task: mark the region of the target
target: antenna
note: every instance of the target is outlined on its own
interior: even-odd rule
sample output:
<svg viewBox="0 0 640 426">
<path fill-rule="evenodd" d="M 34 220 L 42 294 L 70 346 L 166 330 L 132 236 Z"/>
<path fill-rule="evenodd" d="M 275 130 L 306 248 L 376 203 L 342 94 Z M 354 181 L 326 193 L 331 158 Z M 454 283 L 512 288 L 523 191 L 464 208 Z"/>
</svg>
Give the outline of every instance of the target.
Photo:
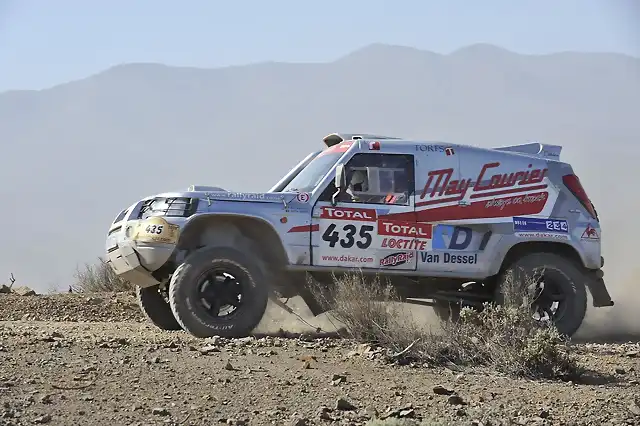
<svg viewBox="0 0 640 426">
<path fill-rule="evenodd" d="M 9 279 L 11 283 L 9 286 L 9 289 L 11 289 L 16 280 L 12 272 Z"/>
</svg>

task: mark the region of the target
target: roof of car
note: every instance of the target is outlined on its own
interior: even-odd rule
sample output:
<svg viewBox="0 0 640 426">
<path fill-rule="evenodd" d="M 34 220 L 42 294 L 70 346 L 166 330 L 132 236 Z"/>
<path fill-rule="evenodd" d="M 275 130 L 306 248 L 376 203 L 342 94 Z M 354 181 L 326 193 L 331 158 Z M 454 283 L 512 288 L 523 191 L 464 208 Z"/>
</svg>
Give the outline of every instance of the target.
<svg viewBox="0 0 640 426">
<path fill-rule="evenodd" d="M 417 139 L 409 139 L 393 136 L 376 135 L 364 133 L 349 133 L 335 132 L 329 134 L 323 138 L 323 142 L 329 148 L 343 142 L 353 140 L 392 140 L 397 143 L 405 143 L 410 144 L 414 143 L 431 144 L 439 144 L 451 147 L 456 147 L 473 149 L 483 151 L 498 151 L 520 155 L 526 155 L 551 160 L 559 161 L 562 148 L 560 145 L 545 144 L 538 142 L 529 142 L 525 143 L 499 147 L 483 147 L 454 143 L 439 141 L 429 141 Z"/>
</svg>

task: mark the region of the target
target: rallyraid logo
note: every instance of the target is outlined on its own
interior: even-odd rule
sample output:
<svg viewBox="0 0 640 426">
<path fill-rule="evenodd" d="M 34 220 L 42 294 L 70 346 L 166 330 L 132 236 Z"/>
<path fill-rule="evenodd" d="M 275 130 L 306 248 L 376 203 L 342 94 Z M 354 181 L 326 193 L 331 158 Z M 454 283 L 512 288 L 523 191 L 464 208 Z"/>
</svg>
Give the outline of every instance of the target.
<svg viewBox="0 0 640 426">
<path fill-rule="evenodd" d="M 394 253 L 387 256 L 380 260 L 380 266 L 396 266 L 404 264 L 411 260 L 414 256 L 414 252 L 401 252 L 397 253 Z"/>
</svg>

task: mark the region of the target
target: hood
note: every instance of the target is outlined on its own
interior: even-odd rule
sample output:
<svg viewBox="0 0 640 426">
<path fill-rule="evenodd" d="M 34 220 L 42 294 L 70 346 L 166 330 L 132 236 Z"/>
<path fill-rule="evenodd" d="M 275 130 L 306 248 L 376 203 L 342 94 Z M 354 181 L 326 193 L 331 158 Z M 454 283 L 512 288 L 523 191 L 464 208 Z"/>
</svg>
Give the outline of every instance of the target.
<svg viewBox="0 0 640 426">
<path fill-rule="evenodd" d="M 187 197 L 198 198 L 210 204 L 213 201 L 245 202 L 275 204 L 279 204 L 285 208 L 295 205 L 307 207 L 311 196 L 307 193 L 287 192 L 245 192 L 229 191 L 220 187 L 210 186 L 201 186 L 191 185 L 186 192 L 168 192 L 157 194 L 144 198 L 143 201 L 159 197 Z"/>
<path fill-rule="evenodd" d="M 268 203 L 280 203 L 286 205 L 290 203 L 301 203 L 306 204 L 309 200 L 309 193 L 287 192 L 243 192 L 231 191 L 215 186 L 207 186 L 191 185 L 187 191 L 197 193 L 201 198 L 220 201 L 242 201 Z"/>
<path fill-rule="evenodd" d="M 222 190 L 212 190 L 210 191 L 197 191 L 201 194 L 201 198 L 222 201 L 242 201 L 255 202 L 278 203 L 289 203 L 296 200 L 298 197 L 298 193 L 286 192 L 238 192 Z"/>
</svg>

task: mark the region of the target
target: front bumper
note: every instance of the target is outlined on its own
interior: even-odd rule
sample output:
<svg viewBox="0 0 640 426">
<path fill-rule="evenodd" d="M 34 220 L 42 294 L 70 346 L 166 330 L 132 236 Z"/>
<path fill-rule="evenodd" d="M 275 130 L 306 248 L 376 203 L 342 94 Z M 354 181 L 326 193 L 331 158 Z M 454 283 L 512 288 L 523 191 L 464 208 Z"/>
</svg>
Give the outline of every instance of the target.
<svg viewBox="0 0 640 426">
<path fill-rule="evenodd" d="M 173 255 L 179 235 L 179 225 L 169 223 L 166 219 L 159 217 L 153 217 L 146 220 L 137 220 L 126 222 L 122 225 L 116 226 L 109 234 L 107 238 L 106 256 L 107 262 L 119 277 L 141 287 L 148 287 L 161 284 L 151 273 L 157 270 L 168 262 Z"/>
<path fill-rule="evenodd" d="M 141 287 L 148 287 L 160 284 L 160 282 L 152 275 L 152 271 L 163 265 L 171 256 L 176 246 L 170 245 L 155 245 L 152 247 L 146 247 L 134 246 L 134 244 L 128 241 L 120 241 L 118 247 L 107 252 L 107 262 L 113 269 L 117 275 L 123 279 Z"/>
<path fill-rule="evenodd" d="M 143 267 L 134 248 L 130 244 L 124 243 L 113 249 L 107 253 L 107 262 L 119 277 L 141 287 L 151 287 L 160 283 L 152 276 L 150 271 Z"/>
</svg>

